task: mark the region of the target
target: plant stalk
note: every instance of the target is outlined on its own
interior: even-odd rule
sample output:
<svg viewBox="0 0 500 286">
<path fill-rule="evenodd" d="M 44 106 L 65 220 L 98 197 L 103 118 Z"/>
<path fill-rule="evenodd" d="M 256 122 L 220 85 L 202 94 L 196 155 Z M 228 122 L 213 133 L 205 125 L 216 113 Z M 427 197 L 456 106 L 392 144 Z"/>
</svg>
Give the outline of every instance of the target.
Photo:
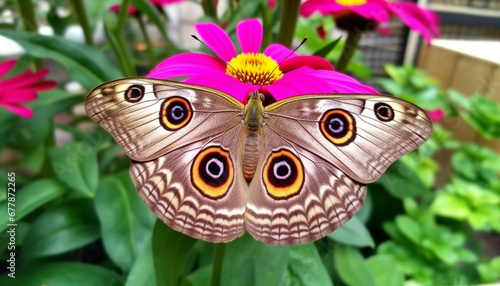
<svg viewBox="0 0 500 286">
<path fill-rule="evenodd" d="M 143 33 L 143 38 L 145 42 L 147 54 L 148 54 L 149 64 L 151 68 L 155 66 L 155 59 L 153 47 L 151 40 L 147 32 L 146 27 L 146 26 L 143 19 L 139 15 L 137 18 L 142 35 Z"/>
<path fill-rule="evenodd" d="M 215 246 L 214 251 L 213 266 L 212 271 L 211 286 L 219 286 L 221 281 L 222 266 L 226 247 L 227 244 L 223 243 L 216 243 Z"/>
<path fill-rule="evenodd" d="M 353 30 L 348 30 L 348 35 L 343 49 L 339 59 L 335 66 L 335 70 L 339 72 L 345 72 L 349 63 L 357 48 L 362 35 L 362 31 L 358 29 L 351 29 Z"/>
<path fill-rule="evenodd" d="M 92 46 L 93 44 L 92 32 L 89 23 L 85 8 L 83 4 L 82 0 L 71 0 L 74 10 L 77 16 L 79 22 L 84 34 L 85 42 L 87 45 Z"/>
<path fill-rule="evenodd" d="M 37 26 L 33 7 L 32 2 L 31 0 L 19 0 L 17 1 L 20 13 L 23 29 L 24 30 L 28 32 L 37 32 Z M 39 70 L 43 67 L 41 59 L 37 58 L 33 58 L 33 66 L 35 71 Z"/>
<path fill-rule="evenodd" d="M 278 42 L 288 47 L 291 47 L 292 42 L 294 35 L 298 19 L 299 14 L 299 10 L 301 2 L 300 0 L 286 0 L 282 2 L 281 18 L 281 22 L 278 37 Z"/>
<path fill-rule="evenodd" d="M 122 32 L 125 22 L 125 20 L 128 14 L 128 8 L 132 0 L 123 0 L 122 4 L 121 4 L 119 13 L 118 17 L 118 21 L 113 32 L 114 37 L 116 41 L 117 47 L 120 50 L 119 55 L 117 53 L 117 57 L 121 64 L 124 75 L 128 77 L 136 75 L 132 59 L 130 52 L 127 47 L 127 45 Z"/>
<path fill-rule="evenodd" d="M 217 13 L 215 5 L 214 0 L 201 0 L 201 4 L 204 11 L 205 16 L 209 16 L 217 20 Z"/>
</svg>

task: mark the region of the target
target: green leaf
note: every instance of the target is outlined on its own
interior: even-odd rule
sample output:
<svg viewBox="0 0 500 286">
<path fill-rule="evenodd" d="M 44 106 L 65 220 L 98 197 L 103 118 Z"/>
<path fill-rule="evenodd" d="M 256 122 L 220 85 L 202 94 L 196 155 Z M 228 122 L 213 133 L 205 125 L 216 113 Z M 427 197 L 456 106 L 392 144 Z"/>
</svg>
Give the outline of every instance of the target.
<svg viewBox="0 0 500 286">
<path fill-rule="evenodd" d="M 268 245 L 257 241 L 247 234 L 228 244 L 225 253 L 222 274 L 221 285 L 232 285 L 279 285 L 283 282 L 284 276 L 287 266 L 289 251 L 288 247 Z"/>
<path fill-rule="evenodd" d="M 420 243 L 423 238 L 423 234 L 422 229 L 419 224 L 409 217 L 405 215 L 398 215 L 395 220 L 396 225 L 401 233 L 405 235 L 405 237 L 412 241 L 414 243 L 418 245 Z"/>
<path fill-rule="evenodd" d="M 88 199 L 79 199 L 70 201 L 52 208 L 36 218 L 31 227 L 23 244 L 23 250 L 22 255 L 26 258 L 40 257 L 58 254 L 82 247 L 99 238 L 100 234 L 98 222 L 92 206 L 92 201 Z"/>
<path fill-rule="evenodd" d="M 167 39 L 167 33 L 165 27 L 165 23 L 162 21 L 161 16 L 156 7 L 148 1 L 144 0 L 132 0 L 132 4 L 141 12 L 143 13 L 154 23 L 161 33 L 165 40 Z"/>
<path fill-rule="evenodd" d="M 53 147 L 48 150 L 49 156 L 51 160 L 51 164 L 59 179 L 72 189 L 82 194 L 86 197 L 93 197 L 97 188 L 98 180 L 98 172 L 97 153 L 96 146 L 87 141 L 82 141 L 80 142 L 72 142 L 64 146 Z"/>
<path fill-rule="evenodd" d="M 208 282 L 211 278 L 212 270 L 212 265 L 210 264 L 211 265 L 206 265 L 197 269 L 197 270 L 193 272 L 188 276 L 184 282 L 185 282 L 182 286 L 192 285 L 193 286 L 206 286 Z"/>
<path fill-rule="evenodd" d="M 122 77 L 121 73 L 103 52 L 96 48 L 82 44 L 57 36 L 49 36 L 33 33 L 21 31 L 5 30 L 0 30 L 0 34 L 15 41 L 24 48 L 26 52 L 35 57 L 42 58 L 49 58 L 54 60 L 65 66 L 71 78 L 76 80 L 89 90 L 106 81 Z"/>
<path fill-rule="evenodd" d="M 102 179 L 98 188 L 95 199 L 95 206 L 101 225 L 101 229 L 104 247 L 113 262 L 125 271 L 129 271 L 134 263 L 138 255 L 142 252 L 144 247 L 151 235 L 155 219 L 154 215 L 139 197 L 132 182 L 127 172 L 122 172 L 115 176 Z"/>
<path fill-rule="evenodd" d="M 375 280 L 371 272 L 367 263 L 357 249 L 346 245 L 339 244 L 334 250 L 333 256 L 336 270 L 340 277 L 347 285 L 354 286 L 375 286 Z"/>
<path fill-rule="evenodd" d="M 15 201 L 10 202 L 15 204 L 15 220 L 18 221 L 39 207 L 52 200 L 64 194 L 66 189 L 64 186 L 55 180 L 49 179 L 43 179 L 34 182 L 20 189 L 16 189 Z M 8 221 L 12 217 L 5 214 L 11 213 L 11 210 L 8 210 L 8 202 L 7 200 L 0 203 L 0 211 L 3 215 L 0 216 L 0 230 L 3 232 L 8 227 L 7 223 L 15 223 L 15 221 Z"/>
<path fill-rule="evenodd" d="M 86 286 L 90 285 L 99 286 L 118 286 L 122 284 L 117 275 L 107 269 L 98 266 L 79 263 L 67 262 L 63 263 L 48 263 L 34 265 L 24 268 L 17 269 L 14 279 L 7 276 L 0 277 L 0 285 L 6 286 L 15 285 L 29 285 L 72 286 Z"/>
<path fill-rule="evenodd" d="M 404 285 L 404 274 L 398 266 L 397 262 L 393 256 L 387 255 L 376 255 L 368 258 L 367 261 L 370 270 L 374 277 L 376 286 L 400 286 Z"/>
<path fill-rule="evenodd" d="M 167 226 L 161 220 L 157 219 L 154 228 L 152 240 L 154 268 L 155 272 L 157 285 L 168 286 L 178 286 L 179 277 L 184 274 L 183 273 L 186 262 L 193 245 L 197 242 L 197 240 L 174 230 Z"/>
<path fill-rule="evenodd" d="M 321 286 L 333 285 L 326 269 L 322 262 L 317 250 L 314 246 L 314 244 L 309 243 L 307 244 L 303 244 L 290 246 L 290 250 L 288 262 L 288 274 L 284 277 L 286 277 L 284 285 L 323 285 Z M 270 283 L 265 285 L 271 285 Z"/>
<path fill-rule="evenodd" d="M 335 241 L 345 244 L 354 246 L 361 247 L 367 246 L 374 247 L 375 244 L 368 230 L 359 218 L 356 215 L 338 229 L 332 233 L 327 236 Z"/>
<path fill-rule="evenodd" d="M 151 237 L 144 246 L 143 249 L 135 261 L 131 269 L 126 281 L 125 286 L 145 285 L 152 286 L 157 286 L 156 282 L 154 269 L 153 265 L 152 241 Z"/>
<path fill-rule="evenodd" d="M 323 47 L 314 53 L 313 55 L 321 57 L 325 57 L 334 49 L 341 39 L 343 37 L 340 37 L 327 44 Z"/>
<path fill-rule="evenodd" d="M 431 192 L 429 188 L 425 185 L 414 170 L 400 160 L 398 160 L 392 164 L 377 182 L 382 184 L 390 193 L 399 198 L 412 197 L 419 195 L 429 194 Z"/>
<path fill-rule="evenodd" d="M 466 218 L 470 213 L 470 208 L 466 200 L 457 195 L 444 192 L 439 192 L 433 201 L 431 207 L 431 209 L 435 214 L 443 216 L 462 220 Z"/>
</svg>

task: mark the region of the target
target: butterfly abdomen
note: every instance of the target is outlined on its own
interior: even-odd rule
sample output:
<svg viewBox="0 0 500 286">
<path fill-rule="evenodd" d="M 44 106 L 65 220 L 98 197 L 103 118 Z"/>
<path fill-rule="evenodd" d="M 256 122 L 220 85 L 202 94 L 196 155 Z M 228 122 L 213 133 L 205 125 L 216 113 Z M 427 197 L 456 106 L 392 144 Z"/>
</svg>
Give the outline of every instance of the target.
<svg viewBox="0 0 500 286">
<path fill-rule="evenodd" d="M 264 108 L 261 100 L 258 94 L 253 94 L 250 98 L 245 108 L 245 114 L 244 127 L 242 130 L 242 157 L 243 173 L 247 182 L 250 182 L 253 178 L 257 167 L 262 139 L 262 128 L 263 112 Z"/>
</svg>

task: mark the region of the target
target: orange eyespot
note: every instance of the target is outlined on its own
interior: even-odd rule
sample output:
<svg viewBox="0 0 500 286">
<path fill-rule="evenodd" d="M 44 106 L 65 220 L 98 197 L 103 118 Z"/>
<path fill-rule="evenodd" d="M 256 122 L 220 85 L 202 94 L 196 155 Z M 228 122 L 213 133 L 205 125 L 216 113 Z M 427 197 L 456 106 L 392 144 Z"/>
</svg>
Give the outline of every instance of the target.
<svg viewBox="0 0 500 286">
<path fill-rule="evenodd" d="M 275 199 L 287 199 L 296 195 L 299 194 L 304 182 L 304 173 L 303 166 L 299 158 L 291 152 L 285 149 L 280 149 L 280 150 L 272 152 L 265 163 L 263 171 L 263 180 L 268 194 Z"/>
<path fill-rule="evenodd" d="M 145 89 L 144 86 L 140 85 L 131 85 L 125 92 L 125 93 L 124 97 L 127 102 L 134 103 L 139 101 L 143 98 L 145 93 Z"/>
<path fill-rule="evenodd" d="M 162 103 L 160 111 L 160 123 L 166 130 L 170 131 L 174 131 L 180 129 L 188 124 L 192 117 L 192 109 L 189 101 L 184 98 L 180 97 L 169 97 Z"/>
<path fill-rule="evenodd" d="M 352 115 L 348 112 L 342 109 L 333 109 L 325 112 L 321 119 L 319 123 L 320 130 L 324 137 L 334 144 L 338 146 L 343 146 L 348 144 L 354 140 L 356 132 L 356 126 L 355 121 Z"/>
<path fill-rule="evenodd" d="M 204 196 L 213 199 L 218 199 L 224 197 L 228 191 L 232 183 L 234 176 L 234 171 L 233 164 L 228 151 L 218 146 L 212 146 L 203 150 L 197 154 L 192 165 L 191 172 L 191 181 L 198 191 Z"/>
</svg>

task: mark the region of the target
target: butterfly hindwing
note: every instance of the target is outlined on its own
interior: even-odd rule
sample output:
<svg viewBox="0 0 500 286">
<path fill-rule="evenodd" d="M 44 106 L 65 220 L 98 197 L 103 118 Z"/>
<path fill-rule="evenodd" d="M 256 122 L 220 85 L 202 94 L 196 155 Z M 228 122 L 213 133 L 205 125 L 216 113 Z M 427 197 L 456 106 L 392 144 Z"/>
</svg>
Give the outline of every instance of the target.
<svg viewBox="0 0 500 286">
<path fill-rule="evenodd" d="M 360 209 L 365 197 L 366 186 L 353 180 L 347 176 L 337 167 L 324 160 L 319 156 L 282 137 L 270 129 L 264 126 L 263 135 L 266 139 L 263 143 L 263 159 L 257 170 L 256 176 L 250 185 L 248 195 L 247 210 L 245 216 L 246 228 L 255 239 L 271 244 L 281 244 L 286 245 L 311 242 L 327 235 L 346 222 Z"/>
<path fill-rule="evenodd" d="M 212 242 L 228 242 L 242 235 L 245 231 L 244 221 L 243 217 L 246 205 L 245 186 L 236 170 L 239 163 L 237 153 L 228 151 L 236 149 L 241 133 L 241 126 L 236 126 L 216 137 L 208 140 L 201 140 L 177 149 L 152 161 L 144 162 L 132 161 L 130 172 L 133 182 L 141 197 L 157 216 L 173 229 L 196 238 Z"/>
</svg>

